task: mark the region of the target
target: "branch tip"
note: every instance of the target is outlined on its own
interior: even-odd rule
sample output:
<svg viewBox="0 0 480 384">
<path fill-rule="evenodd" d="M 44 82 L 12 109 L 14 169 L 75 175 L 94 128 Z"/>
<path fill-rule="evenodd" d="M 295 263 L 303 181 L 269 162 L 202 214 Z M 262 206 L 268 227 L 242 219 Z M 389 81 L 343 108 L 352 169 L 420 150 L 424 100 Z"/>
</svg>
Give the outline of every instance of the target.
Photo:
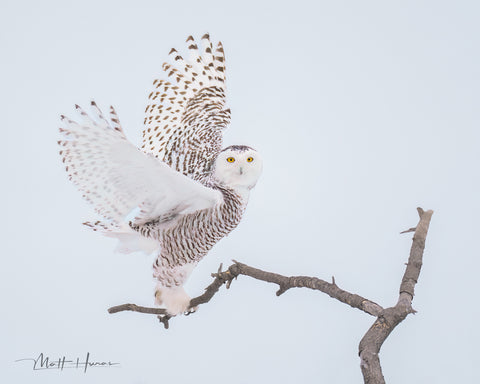
<svg viewBox="0 0 480 384">
<path fill-rule="evenodd" d="M 158 320 L 162 323 L 163 323 L 165 329 L 169 329 L 169 320 L 171 317 L 171 316 L 167 314 L 168 315 L 161 315 L 157 316 Z"/>
<path fill-rule="evenodd" d="M 278 283 L 279 284 L 279 288 L 277 292 L 276 291 L 276 296 L 279 296 L 286 292 L 289 288 L 282 284 Z"/>
</svg>

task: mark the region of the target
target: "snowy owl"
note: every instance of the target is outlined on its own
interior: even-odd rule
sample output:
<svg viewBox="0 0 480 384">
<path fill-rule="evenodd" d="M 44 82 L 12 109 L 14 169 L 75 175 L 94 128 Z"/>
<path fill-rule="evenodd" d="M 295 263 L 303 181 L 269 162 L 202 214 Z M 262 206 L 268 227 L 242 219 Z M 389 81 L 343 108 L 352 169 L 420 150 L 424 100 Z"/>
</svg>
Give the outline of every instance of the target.
<svg viewBox="0 0 480 384">
<path fill-rule="evenodd" d="M 185 313 L 189 306 L 190 298 L 184 290 L 183 285 L 196 265 L 218 241 L 232 231 L 240 222 L 248 201 L 250 190 L 255 186 L 262 170 L 262 159 L 252 147 L 241 145 L 233 145 L 222 149 L 222 134 L 230 120 L 230 110 L 225 107 L 225 67 L 223 46 L 220 42 L 214 48 L 207 33 L 202 39 L 200 48 L 191 36 L 187 38 L 189 58 L 185 59 L 174 49 L 170 50 L 171 63 L 164 63 L 165 79 L 153 81 L 154 89 L 150 94 L 144 123 L 143 144 L 140 150 L 127 140 L 114 108 L 110 106 L 110 118 L 106 118 L 95 102 L 91 102 L 92 114 L 88 114 L 77 105 L 83 121 L 77 122 L 61 115 L 63 140 L 59 141 L 60 153 L 70 179 L 105 220 L 83 223 L 94 230 L 119 240 L 118 251 L 126 253 L 140 251 L 157 254 L 153 267 L 153 275 L 156 281 L 154 304 L 165 307 L 170 316 Z"/>
</svg>

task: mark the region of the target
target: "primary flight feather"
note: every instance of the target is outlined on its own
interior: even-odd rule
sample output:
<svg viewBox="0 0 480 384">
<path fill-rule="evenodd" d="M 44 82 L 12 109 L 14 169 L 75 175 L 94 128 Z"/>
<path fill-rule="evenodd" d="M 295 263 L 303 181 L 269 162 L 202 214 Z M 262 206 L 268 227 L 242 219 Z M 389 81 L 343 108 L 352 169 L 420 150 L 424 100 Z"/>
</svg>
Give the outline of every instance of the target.
<svg viewBox="0 0 480 384">
<path fill-rule="evenodd" d="M 249 146 L 235 145 L 222 149 L 222 134 L 230 120 L 230 111 L 225 104 L 225 61 L 222 43 L 213 46 L 207 33 L 199 47 L 191 35 L 187 39 L 189 58 L 185 59 L 173 48 L 170 53 L 171 62 L 163 65 L 165 79 L 154 80 L 154 89 L 150 94 L 144 123 L 143 142 L 140 150 L 127 140 L 115 110 L 110 106 L 110 117 L 106 118 L 96 104 L 92 102 L 92 117 L 76 105 L 82 118 L 80 123 L 63 116 L 60 131 L 65 138 L 58 142 L 61 148 L 60 153 L 70 179 L 105 220 L 83 223 L 95 230 L 120 240 L 118 250 L 122 252 L 142 251 L 157 254 L 153 267 L 156 281 L 155 304 L 164 306 L 171 316 L 185 312 L 189 308 L 190 298 L 182 287 L 196 265 L 220 239 L 233 230 L 239 223 L 247 204 L 250 190 L 255 186 L 262 169 L 262 158 Z"/>
</svg>

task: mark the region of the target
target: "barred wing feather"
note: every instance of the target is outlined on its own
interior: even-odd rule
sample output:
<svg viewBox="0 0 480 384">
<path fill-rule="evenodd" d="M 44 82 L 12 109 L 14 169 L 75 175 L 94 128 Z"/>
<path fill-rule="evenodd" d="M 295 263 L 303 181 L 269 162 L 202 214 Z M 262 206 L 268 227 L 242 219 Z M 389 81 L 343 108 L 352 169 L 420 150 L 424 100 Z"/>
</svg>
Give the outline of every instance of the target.
<svg viewBox="0 0 480 384">
<path fill-rule="evenodd" d="M 170 81 L 160 79 L 154 81 L 154 89 L 149 95 L 149 104 L 146 109 L 145 125 L 142 149 L 158 158 L 176 170 L 199 181 L 208 175 L 213 161 L 222 147 L 222 133 L 230 121 L 230 110 L 225 107 L 225 64 L 223 46 L 219 41 L 215 49 L 207 33 L 202 38 L 202 45 L 200 49 L 191 35 L 187 39 L 190 56 L 187 61 L 173 48 L 170 53 L 171 63 L 164 63 L 163 68 Z"/>
</svg>

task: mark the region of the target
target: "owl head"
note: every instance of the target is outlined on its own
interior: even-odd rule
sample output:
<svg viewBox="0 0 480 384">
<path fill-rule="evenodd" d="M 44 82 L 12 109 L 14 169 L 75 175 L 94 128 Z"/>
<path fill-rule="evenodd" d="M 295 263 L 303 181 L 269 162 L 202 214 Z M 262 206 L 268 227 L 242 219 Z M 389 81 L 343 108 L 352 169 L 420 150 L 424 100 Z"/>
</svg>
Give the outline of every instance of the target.
<svg viewBox="0 0 480 384">
<path fill-rule="evenodd" d="M 242 145 L 233 145 L 222 150 L 217 157 L 214 164 L 214 170 L 213 175 L 216 180 L 225 185 L 234 189 L 243 188 L 250 190 L 255 186 L 262 171 L 263 162 L 257 151 L 250 147 Z"/>
</svg>

